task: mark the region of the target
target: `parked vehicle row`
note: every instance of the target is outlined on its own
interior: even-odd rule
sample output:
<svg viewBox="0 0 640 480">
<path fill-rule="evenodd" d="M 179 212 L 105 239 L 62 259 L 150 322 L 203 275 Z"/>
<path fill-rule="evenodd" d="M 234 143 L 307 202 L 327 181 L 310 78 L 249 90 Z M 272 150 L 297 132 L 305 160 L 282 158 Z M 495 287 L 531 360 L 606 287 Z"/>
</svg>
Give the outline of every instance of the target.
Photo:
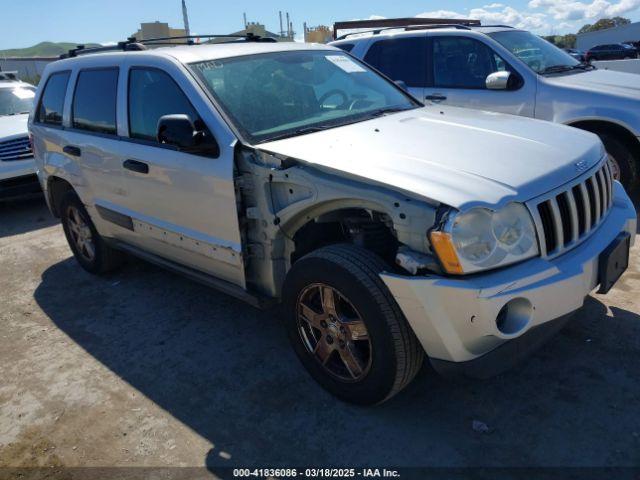
<svg viewBox="0 0 640 480">
<path fill-rule="evenodd" d="M 35 172 L 35 165 L 29 140 L 27 126 L 28 115 L 31 110 L 36 91 L 34 87 L 18 80 L 13 72 L 0 72 L 0 201 L 41 191 Z"/>
<path fill-rule="evenodd" d="M 582 63 L 582 62 L 586 62 L 586 53 L 576 49 L 567 48 L 563 50 L 566 52 L 575 59 Z"/>
<path fill-rule="evenodd" d="M 562 327 L 595 287 L 605 294 L 626 268 L 636 229 L 636 213 L 597 137 L 589 132 L 533 119 L 535 102 L 551 111 L 550 90 L 570 92 L 577 77 L 597 73 L 575 68 L 553 70 L 546 62 L 535 71 L 513 53 L 535 41 L 519 31 L 495 30 L 501 42 L 481 32 L 452 30 L 432 37 L 423 33 L 376 39 L 352 50 L 380 67 L 406 73 L 403 79 L 417 98 L 429 100 L 426 106 L 365 63 L 332 46 L 259 42 L 254 36 L 241 43 L 146 49 L 141 45 L 119 44 L 125 51 L 82 55 L 52 63 L 45 70 L 29 122 L 40 181 L 52 213 L 61 219 L 70 248 L 83 269 L 98 274 L 118 268 L 126 251 L 261 306 L 281 303 L 290 340 L 303 365 L 320 384 L 341 399 L 360 404 L 375 404 L 393 397 L 415 377 L 425 356 L 440 373 L 485 376 L 503 371 Z M 518 104 L 521 117 L 454 107 L 445 103 L 502 104 L 506 111 Z M 537 44 L 544 60 L 574 62 L 569 56 Z M 435 71 L 414 54 L 420 50 L 433 60 Z M 483 100 L 481 94 L 493 92 L 506 100 Z M 540 77 L 536 99 L 534 74 Z"/>
<path fill-rule="evenodd" d="M 587 62 L 609 60 L 613 60 L 638 59 L 638 49 L 632 45 L 620 43 L 622 44 L 609 44 L 596 46 L 587 51 L 585 57 Z"/>
<path fill-rule="evenodd" d="M 457 106 L 512 114 L 560 123 L 598 134 L 611 158 L 614 176 L 627 188 L 638 186 L 640 167 L 640 86 L 637 75 L 598 69 L 580 62 L 545 40 L 528 32 L 503 26 L 450 26 L 379 29 L 372 33 L 348 36 L 332 44 L 367 62 L 395 81 L 401 81 L 416 98 L 432 104 Z"/>
</svg>

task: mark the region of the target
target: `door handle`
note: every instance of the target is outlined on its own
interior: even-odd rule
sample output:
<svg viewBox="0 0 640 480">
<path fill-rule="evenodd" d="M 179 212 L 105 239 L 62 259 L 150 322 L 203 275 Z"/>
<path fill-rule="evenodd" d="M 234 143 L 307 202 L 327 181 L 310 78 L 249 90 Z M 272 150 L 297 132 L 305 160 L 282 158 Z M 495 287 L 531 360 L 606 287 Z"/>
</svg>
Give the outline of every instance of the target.
<svg viewBox="0 0 640 480">
<path fill-rule="evenodd" d="M 72 145 L 68 145 L 64 147 L 63 148 L 63 152 L 67 154 L 72 156 L 79 157 L 81 156 L 81 149 L 78 147 Z"/>
<path fill-rule="evenodd" d="M 425 96 L 425 99 L 434 102 L 439 102 L 447 100 L 447 97 L 443 95 L 437 94 L 432 94 L 434 95 L 429 95 Z"/>
<path fill-rule="evenodd" d="M 149 164 L 135 160 L 128 159 L 123 162 L 123 166 L 124 168 L 135 172 L 144 174 L 148 174 L 149 170 Z"/>
</svg>

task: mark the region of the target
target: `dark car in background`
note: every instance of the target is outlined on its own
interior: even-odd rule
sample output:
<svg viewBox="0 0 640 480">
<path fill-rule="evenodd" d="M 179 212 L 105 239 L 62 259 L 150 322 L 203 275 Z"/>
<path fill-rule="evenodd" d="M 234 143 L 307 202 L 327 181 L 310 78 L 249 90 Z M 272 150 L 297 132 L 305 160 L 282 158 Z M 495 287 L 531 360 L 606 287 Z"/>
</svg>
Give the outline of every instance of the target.
<svg viewBox="0 0 640 480">
<path fill-rule="evenodd" d="M 601 45 L 591 48 L 586 54 L 586 61 L 590 62 L 596 60 L 612 60 L 633 59 L 638 58 L 638 50 L 630 45 L 621 43 L 619 44 L 611 44 Z"/>
<path fill-rule="evenodd" d="M 586 62 L 586 57 L 585 53 L 579 50 L 570 48 L 568 48 L 564 49 L 564 51 L 577 60 L 581 62 Z"/>
</svg>

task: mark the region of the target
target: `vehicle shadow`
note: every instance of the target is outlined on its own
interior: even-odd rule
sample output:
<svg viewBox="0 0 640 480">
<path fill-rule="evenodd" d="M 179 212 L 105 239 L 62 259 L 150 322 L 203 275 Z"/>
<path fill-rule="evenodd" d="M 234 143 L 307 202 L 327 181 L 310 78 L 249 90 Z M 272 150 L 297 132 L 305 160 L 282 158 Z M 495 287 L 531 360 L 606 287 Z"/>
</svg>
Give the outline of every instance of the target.
<svg viewBox="0 0 640 480">
<path fill-rule="evenodd" d="M 38 195 L 27 198 L 8 201 L 0 202 L 0 238 L 16 235 L 51 226 L 59 222 L 52 215 L 47 208 L 43 195 Z"/>
<path fill-rule="evenodd" d="M 47 268 L 35 293 L 37 303 L 62 331 L 105 366 L 179 420 L 215 445 L 203 461 L 214 473 L 218 467 L 241 466 L 455 466 L 638 465 L 640 448 L 637 406 L 640 401 L 640 342 L 640 315 L 620 308 L 608 308 L 593 297 L 571 323 L 535 355 L 507 374 L 485 381 L 440 379 L 426 366 L 406 390 L 386 404 L 368 409 L 341 403 L 322 390 L 305 372 L 290 348 L 277 310 L 261 312 L 226 296 L 141 262 L 132 261 L 119 273 L 103 279 L 83 273 L 71 258 Z M 471 428 L 474 421 L 486 423 L 488 431 L 480 432 Z"/>
</svg>

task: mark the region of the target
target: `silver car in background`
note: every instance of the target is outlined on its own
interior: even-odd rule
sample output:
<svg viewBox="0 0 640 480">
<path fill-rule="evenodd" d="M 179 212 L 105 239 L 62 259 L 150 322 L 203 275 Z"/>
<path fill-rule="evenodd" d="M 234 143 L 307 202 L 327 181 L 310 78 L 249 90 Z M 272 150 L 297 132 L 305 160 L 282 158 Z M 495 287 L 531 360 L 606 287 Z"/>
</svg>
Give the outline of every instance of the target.
<svg viewBox="0 0 640 480">
<path fill-rule="evenodd" d="M 564 51 L 530 32 L 502 26 L 429 25 L 423 28 L 415 27 L 379 29 L 373 32 L 347 35 L 332 44 L 367 62 L 395 81 L 402 81 L 414 96 L 427 102 L 513 114 L 561 123 L 596 133 L 603 142 L 610 156 L 615 177 L 628 189 L 638 185 L 640 164 L 640 78 L 633 74 L 601 70 L 580 62 Z"/>
</svg>

